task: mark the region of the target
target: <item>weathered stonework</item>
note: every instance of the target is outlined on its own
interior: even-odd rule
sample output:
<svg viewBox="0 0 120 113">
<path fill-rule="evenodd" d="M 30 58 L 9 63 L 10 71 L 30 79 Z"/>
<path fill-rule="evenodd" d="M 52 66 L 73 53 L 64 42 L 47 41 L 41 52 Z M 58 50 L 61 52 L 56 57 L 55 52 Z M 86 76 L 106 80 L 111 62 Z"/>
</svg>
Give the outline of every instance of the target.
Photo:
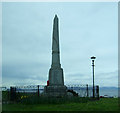
<svg viewBox="0 0 120 113">
<path fill-rule="evenodd" d="M 64 80 L 63 69 L 61 68 L 60 59 L 59 44 L 59 37 L 58 22 L 58 18 L 56 14 L 55 16 L 53 26 L 53 30 L 52 45 L 52 63 L 51 67 L 49 71 L 49 86 L 45 86 L 44 89 L 44 94 L 48 96 L 65 96 L 67 93 L 67 88 L 64 84 Z"/>
<path fill-rule="evenodd" d="M 52 69 L 52 67 L 49 71 L 49 85 L 52 86 L 57 86 L 55 85 L 59 86 L 64 85 L 63 71 L 63 69 L 62 68 L 58 69 Z"/>
<path fill-rule="evenodd" d="M 60 97 L 68 95 L 67 94 L 67 90 L 66 92 L 67 87 L 65 86 L 45 86 L 44 89 L 44 94 L 47 96 L 51 96 L 56 97 L 54 96 L 58 97 L 56 96 Z"/>
</svg>

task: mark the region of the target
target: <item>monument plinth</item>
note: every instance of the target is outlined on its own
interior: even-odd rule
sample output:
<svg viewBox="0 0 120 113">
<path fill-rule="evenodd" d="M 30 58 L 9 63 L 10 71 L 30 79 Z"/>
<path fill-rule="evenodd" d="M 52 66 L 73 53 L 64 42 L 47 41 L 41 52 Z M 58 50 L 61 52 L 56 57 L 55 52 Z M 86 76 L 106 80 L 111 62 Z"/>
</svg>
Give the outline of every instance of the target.
<svg viewBox="0 0 120 113">
<path fill-rule="evenodd" d="M 50 96 L 62 96 L 66 95 L 67 91 L 66 92 L 67 88 L 64 84 L 64 80 L 63 69 L 61 68 L 60 59 L 59 43 L 59 33 L 58 18 L 56 14 L 54 20 L 53 25 L 53 29 L 52 44 L 52 63 L 51 67 L 49 71 L 49 85 L 44 87 L 44 94 Z"/>
</svg>

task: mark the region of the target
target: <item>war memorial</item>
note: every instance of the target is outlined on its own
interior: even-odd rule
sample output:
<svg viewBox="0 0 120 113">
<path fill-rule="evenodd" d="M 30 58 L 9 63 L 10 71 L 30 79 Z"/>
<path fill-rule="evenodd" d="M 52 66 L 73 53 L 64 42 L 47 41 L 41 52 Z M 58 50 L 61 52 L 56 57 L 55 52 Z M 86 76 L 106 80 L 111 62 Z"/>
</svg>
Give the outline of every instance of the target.
<svg viewBox="0 0 120 113">
<path fill-rule="evenodd" d="M 94 86 L 94 84 L 92 88 L 92 86 L 87 84 L 83 85 L 74 85 L 76 86 L 69 84 L 71 85 L 64 85 L 64 72 L 62 68 L 61 69 L 60 57 L 59 40 L 59 20 L 56 14 L 53 21 L 53 25 L 52 42 L 52 61 L 51 66 L 49 70 L 48 76 L 47 85 L 40 85 L 26 86 L 22 86 L 10 87 L 11 96 L 10 97 L 11 99 L 9 100 L 16 100 L 16 96 L 15 95 L 20 92 L 24 92 L 26 95 L 29 90 L 34 97 L 34 93 L 37 93 L 37 96 L 40 97 L 40 96 L 45 97 L 63 97 L 70 96 L 87 97 L 94 97 L 99 98 L 99 86 Z M 94 63 L 91 65 L 94 66 Z M 94 60 L 93 58 L 92 60 Z M 93 68 L 94 70 L 94 67 Z"/>
<path fill-rule="evenodd" d="M 101 36 L 105 39 L 105 37 L 113 36 L 113 34 L 107 35 L 103 33 L 109 33 L 108 30 L 102 28 L 111 25 L 112 21 L 107 19 L 116 16 L 114 15 L 112 16 L 111 10 L 102 8 L 101 7 L 109 4 L 100 4 L 93 3 L 89 6 L 87 2 L 88 9 L 83 4 L 79 5 L 78 3 L 60 4 L 55 2 L 49 5 L 44 3 L 40 5 L 34 6 L 35 3 L 30 5 L 25 3 L 20 5 L 15 3 L 14 4 L 6 3 L 3 4 L 3 21 L 2 25 L 3 29 L 4 45 L 4 56 L 8 56 L 4 59 L 7 60 L 3 63 L 4 73 L 4 80 L 8 78 L 12 78 L 9 86 L 4 86 L 0 87 L 0 91 L 2 92 L 2 100 L 0 99 L 1 106 L 0 111 L 5 112 L 23 112 L 31 112 L 38 111 L 42 112 L 51 111 L 56 112 L 63 111 L 78 111 L 89 111 L 93 112 L 102 111 L 119 111 L 118 97 L 114 97 L 109 95 L 109 89 L 113 87 L 101 87 L 99 90 L 99 85 L 94 84 L 94 74 L 95 61 L 96 57 L 92 56 L 91 58 L 89 54 L 95 53 L 99 58 L 102 56 L 104 56 L 101 51 L 101 44 L 96 47 L 95 43 L 103 42 Z M 68 23 L 62 28 L 70 33 L 69 34 L 68 38 L 73 37 L 77 38 L 78 36 L 79 40 L 74 39 L 79 43 L 79 48 L 75 48 L 78 52 L 80 47 L 82 53 L 84 50 L 84 60 L 86 63 L 86 58 L 92 59 L 91 60 L 93 64 L 89 65 L 81 65 L 81 55 L 76 60 L 71 56 L 75 65 L 75 67 L 70 70 L 69 66 L 67 70 L 65 75 L 65 67 L 62 67 L 60 55 L 62 51 L 60 51 L 59 30 L 59 16 L 55 15 L 54 14 L 53 21 L 54 22 L 49 25 L 53 24 L 52 31 L 52 37 L 45 32 L 48 32 L 44 28 L 48 27 L 49 20 L 52 20 L 48 17 L 53 14 L 53 10 L 55 12 L 57 11 L 63 18 L 63 23 L 67 21 Z M 95 76 L 100 82 L 96 80 L 95 83 L 99 83 L 103 83 L 103 86 L 106 84 L 104 80 L 106 79 L 108 83 L 114 83 L 108 81 L 107 75 L 104 79 L 103 74 L 105 73 L 97 74 L 101 76 Z M 46 39 L 52 39 L 52 46 L 50 47 L 43 45 Z M 49 57 L 44 58 L 46 55 L 45 46 L 52 50 Z M 49 63 L 46 58 L 51 59 L 50 64 L 50 68 L 46 67 L 46 62 Z M 92 66 L 92 77 L 89 71 L 87 76 L 86 72 Z M 63 77 L 70 78 L 67 82 Z M 68 49 L 71 50 L 70 54 L 75 50 L 70 48 Z M 115 90 L 111 89 L 112 93 L 115 91 L 119 89 L 116 88 Z M 113 5 L 110 4 L 111 8 L 114 12 Z M 78 73 L 77 75 L 75 70 L 77 66 Z M 65 54 L 69 57 L 69 51 Z M 80 62 L 80 64 L 76 66 L 76 62 Z M 83 71 L 81 67 L 83 67 L 87 70 Z M 100 49 L 100 54 L 96 54 L 96 51 L 99 52 Z M 70 24 L 70 30 L 67 30 Z M 104 39 L 105 45 L 108 49 L 106 43 Z M 7 80 L 6 85 L 10 82 Z M 22 58 L 25 54 L 25 59 Z M 12 50 L 11 51 L 7 53 L 8 50 Z M 110 55 L 107 53 L 104 55 L 108 54 L 108 58 Z M 73 46 L 77 43 L 74 42 Z M 49 37 L 44 39 L 43 37 Z M 67 64 L 68 59 L 65 63 Z M 90 41 L 92 42 L 90 46 Z M 97 66 L 99 69 L 101 67 Z M 71 33 L 71 29 L 72 31 L 72 36 Z M 68 39 L 65 40 L 68 42 Z M 110 13 L 106 11 L 110 11 Z M 107 24 L 105 22 L 109 22 Z M 73 15 L 69 14 L 72 13 Z M 88 61 L 89 64 L 91 63 Z M 47 71 L 47 78 L 46 76 Z M 80 45 L 83 44 L 83 46 Z M 89 53 L 86 52 L 89 51 Z"/>
<path fill-rule="evenodd" d="M 60 58 L 59 41 L 59 20 L 56 14 L 54 20 L 53 24 L 53 28 L 52 43 L 52 62 L 51 67 L 49 71 L 49 75 L 48 82 L 47 86 L 44 87 L 44 94 L 50 96 L 65 96 L 67 93 L 67 88 L 64 84 L 64 73 L 62 67 L 61 69 Z"/>
<path fill-rule="evenodd" d="M 60 58 L 59 39 L 59 20 L 56 14 L 53 21 L 53 25 L 52 44 L 52 61 L 51 66 L 49 70 L 48 76 L 47 85 L 41 85 L 17 86 L 12 86 L 11 85 L 10 90 L 2 91 L 2 96 L 3 110 L 6 111 L 10 110 L 13 111 L 19 110 L 22 111 L 37 111 L 35 110 L 44 111 L 77 111 L 90 111 L 90 109 L 95 111 L 96 110 L 100 110 L 102 109 L 106 111 L 108 108 L 114 110 L 114 109 L 117 110 L 117 99 L 111 98 L 106 99 L 102 98 L 102 101 L 99 95 L 99 86 L 92 86 L 87 84 L 83 85 L 64 85 L 64 72 L 62 68 L 61 67 Z M 94 61 L 95 57 L 91 57 L 92 61 L 93 73 L 94 75 Z M 111 106 L 114 100 L 115 106 L 111 107 Z"/>
</svg>

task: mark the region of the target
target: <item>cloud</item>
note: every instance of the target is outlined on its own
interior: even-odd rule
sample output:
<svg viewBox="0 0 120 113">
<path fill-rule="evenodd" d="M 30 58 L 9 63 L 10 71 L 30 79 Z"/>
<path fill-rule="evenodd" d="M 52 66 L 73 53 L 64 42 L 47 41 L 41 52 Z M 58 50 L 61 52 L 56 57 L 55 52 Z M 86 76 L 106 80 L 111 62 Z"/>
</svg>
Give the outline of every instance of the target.
<svg viewBox="0 0 120 113">
<path fill-rule="evenodd" d="M 34 63 L 28 64 L 23 63 L 20 65 L 19 63 L 15 65 L 3 65 L 2 74 L 3 72 L 2 77 L 3 85 L 9 84 L 10 86 L 10 84 L 13 85 L 13 84 L 16 85 L 21 83 L 22 84 L 26 84 L 30 85 L 31 83 L 34 84 L 46 84 L 47 78 L 48 70 L 47 68 L 45 69 L 44 67 L 48 67 L 44 64 L 39 64 L 35 63 L 34 65 Z"/>
<path fill-rule="evenodd" d="M 117 3 L 3 3 L 3 21 L 2 25 L 3 37 L 2 49 L 3 61 L 3 83 L 11 85 L 12 84 L 38 84 L 36 83 L 43 84 L 47 82 L 48 76 L 48 72 L 50 68 L 51 64 L 51 59 L 52 53 L 51 55 L 52 42 L 53 18 L 55 14 L 58 14 L 59 19 L 60 47 L 60 52 L 61 64 L 64 71 L 65 77 L 65 83 L 72 83 L 92 84 L 91 65 L 91 61 L 90 57 L 94 54 L 97 58 L 95 62 L 96 79 L 96 83 L 108 85 L 115 85 L 115 82 L 112 82 L 111 79 L 117 80 L 117 74 L 113 71 L 117 69 L 118 65 L 117 64 L 117 31 Z"/>
<path fill-rule="evenodd" d="M 101 73 L 95 74 L 95 83 L 96 85 L 100 85 L 101 87 L 104 86 L 116 86 L 117 88 L 118 84 L 118 71 L 114 71 L 114 72 Z M 89 74 L 73 73 L 71 74 L 66 74 L 65 76 L 65 80 L 66 84 L 87 84 L 92 85 L 93 81 L 92 82 L 93 78 L 92 73 L 91 75 Z"/>
</svg>

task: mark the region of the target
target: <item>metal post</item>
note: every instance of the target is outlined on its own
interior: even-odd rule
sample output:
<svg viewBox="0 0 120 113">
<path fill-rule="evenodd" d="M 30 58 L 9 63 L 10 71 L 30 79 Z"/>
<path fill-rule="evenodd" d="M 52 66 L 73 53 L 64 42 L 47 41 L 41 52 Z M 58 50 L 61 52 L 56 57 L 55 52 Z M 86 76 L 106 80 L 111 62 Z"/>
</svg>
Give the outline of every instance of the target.
<svg viewBox="0 0 120 113">
<path fill-rule="evenodd" d="M 88 84 L 86 85 L 87 89 L 87 98 L 89 96 L 88 91 Z"/>
<path fill-rule="evenodd" d="M 10 87 L 10 101 L 15 101 L 16 99 L 16 88 L 14 87 Z"/>
<path fill-rule="evenodd" d="M 39 95 L 39 84 L 38 86 L 38 97 Z"/>
<path fill-rule="evenodd" d="M 96 86 L 96 88 L 97 98 L 99 101 L 99 86 Z"/>
<path fill-rule="evenodd" d="M 95 97 L 94 84 L 94 60 L 92 60 L 93 72 L 93 99 Z"/>
<path fill-rule="evenodd" d="M 93 73 L 93 99 L 95 97 L 95 93 L 94 84 L 94 68 L 95 64 L 94 66 L 94 60 L 97 58 L 93 56 L 92 58 L 91 56 L 92 61 Z"/>
<path fill-rule="evenodd" d="M 14 100 L 13 99 L 13 89 L 14 88 L 10 87 L 10 101 Z"/>
</svg>

